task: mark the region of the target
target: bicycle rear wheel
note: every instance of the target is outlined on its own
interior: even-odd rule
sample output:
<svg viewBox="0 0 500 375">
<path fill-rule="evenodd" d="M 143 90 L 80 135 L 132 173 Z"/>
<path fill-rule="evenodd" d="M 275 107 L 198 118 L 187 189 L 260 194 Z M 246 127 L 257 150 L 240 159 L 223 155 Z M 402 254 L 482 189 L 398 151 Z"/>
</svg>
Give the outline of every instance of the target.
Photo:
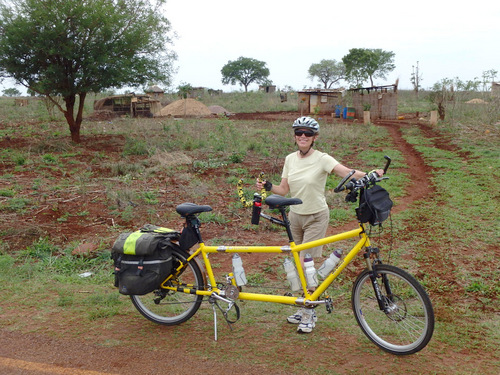
<svg viewBox="0 0 500 375">
<path fill-rule="evenodd" d="M 357 322 L 366 336 L 374 343 L 385 351 L 398 355 L 405 355 L 417 352 L 424 348 L 431 339 L 434 328 L 434 314 L 431 302 L 423 287 L 408 273 L 396 267 L 389 265 L 374 265 L 377 275 L 377 279 L 385 306 L 381 309 L 375 294 L 368 270 L 363 271 L 357 278 L 354 284 L 351 298 L 352 306 Z"/>
<path fill-rule="evenodd" d="M 201 304 L 203 297 L 199 295 L 162 289 L 158 289 L 145 295 L 134 295 L 130 296 L 132 302 L 138 311 L 146 318 L 156 323 L 164 325 L 178 325 L 190 319 L 197 311 Z M 177 269 L 181 265 L 185 266 L 168 282 L 169 286 L 179 287 L 193 291 L 204 289 L 204 283 L 202 273 L 197 263 L 193 260 L 187 262 L 189 254 L 178 248 L 174 248 L 172 252 L 173 260 L 173 270 Z"/>
</svg>

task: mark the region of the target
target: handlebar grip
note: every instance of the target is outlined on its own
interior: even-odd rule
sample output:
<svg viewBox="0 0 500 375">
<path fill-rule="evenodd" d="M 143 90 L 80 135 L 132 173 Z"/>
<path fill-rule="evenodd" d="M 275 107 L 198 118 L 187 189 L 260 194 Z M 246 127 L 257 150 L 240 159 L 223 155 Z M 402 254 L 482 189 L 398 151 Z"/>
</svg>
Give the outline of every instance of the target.
<svg viewBox="0 0 500 375">
<path fill-rule="evenodd" d="M 392 160 L 391 159 L 389 156 L 385 155 L 384 157 L 387 161 L 385 166 L 383 170 L 384 170 L 384 174 L 386 173 L 390 165 Z"/>
</svg>

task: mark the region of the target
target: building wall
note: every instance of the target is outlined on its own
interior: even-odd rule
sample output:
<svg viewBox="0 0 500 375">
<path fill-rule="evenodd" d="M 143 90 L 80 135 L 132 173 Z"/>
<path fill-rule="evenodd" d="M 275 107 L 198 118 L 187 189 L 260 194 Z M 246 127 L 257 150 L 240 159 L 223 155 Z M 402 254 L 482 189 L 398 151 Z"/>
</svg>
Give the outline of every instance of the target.
<svg viewBox="0 0 500 375">
<path fill-rule="evenodd" d="M 326 114 L 330 114 L 335 113 L 336 106 L 342 106 L 342 92 L 330 92 L 312 91 L 310 92 L 298 92 L 298 108 L 301 114 L 305 115 L 317 113 Z"/>
<path fill-rule="evenodd" d="M 368 93 L 362 91 L 354 92 L 352 97 L 353 101 L 353 106 L 355 109 L 355 119 L 363 119 L 363 112 L 367 106 L 369 106 L 370 116 L 371 120 L 380 119 L 397 119 L 398 113 L 398 96 L 397 91 L 381 90 L 383 91 L 372 91 Z"/>
</svg>

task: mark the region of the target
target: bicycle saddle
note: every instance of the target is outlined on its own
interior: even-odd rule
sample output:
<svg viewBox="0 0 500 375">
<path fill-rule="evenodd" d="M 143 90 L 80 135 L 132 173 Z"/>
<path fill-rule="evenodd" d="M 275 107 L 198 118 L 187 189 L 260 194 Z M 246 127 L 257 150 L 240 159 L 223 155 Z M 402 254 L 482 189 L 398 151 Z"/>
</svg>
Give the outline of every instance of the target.
<svg viewBox="0 0 500 375">
<path fill-rule="evenodd" d="M 275 194 L 271 195 L 265 199 L 265 204 L 269 205 L 271 209 L 284 207 L 287 206 L 301 204 L 303 203 L 301 199 L 297 198 L 288 198 L 278 195 Z"/>
<path fill-rule="evenodd" d="M 207 205 L 199 205 L 192 203 L 182 203 L 176 207 L 176 212 L 180 214 L 183 218 L 189 215 L 196 214 L 203 212 L 207 212 L 212 211 L 211 207 Z"/>
</svg>

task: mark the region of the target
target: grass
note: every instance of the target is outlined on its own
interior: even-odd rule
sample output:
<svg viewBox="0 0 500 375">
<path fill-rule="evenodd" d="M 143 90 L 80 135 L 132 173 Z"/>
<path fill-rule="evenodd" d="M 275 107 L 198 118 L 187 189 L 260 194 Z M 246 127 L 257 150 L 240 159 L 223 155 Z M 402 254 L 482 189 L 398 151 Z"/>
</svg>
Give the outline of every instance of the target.
<svg viewBox="0 0 500 375">
<path fill-rule="evenodd" d="M 270 180 L 279 181 L 283 159 L 293 148 L 288 122 L 232 121 L 228 119 L 116 119 L 110 122 L 84 122 L 84 134 L 100 136 L 121 135 L 125 141 L 117 160 L 97 149 L 90 160 L 83 160 L 82 149 L 67 142 L 67 128 L 60 118 L 51 120 L 35 101 L 27 107 L 13 109 L 9 99 L 0 98 L 0 138 L 32 139 L 32 146 L 21 150 L 5 145 L 0 154 L 0 214 L 0 289 L 3 299 L 0 309 L 9 318 L 0 320 L 3 328 L 43 332 L 43 324 L 34 325 L 25 317 L 32 311 L 37 323 L 50 322 L 54 313 L 60 317 L 62 325 L 79 327 L 72 334 L 77 337 L 105 326 L 111 329 L 138 314 L 125 297 L 120 296 L 112 286 L 108 246 L 117 234 L 138 221 L 169 220 L 175 217 L 175 202 L 168 201 L 168 192 L 180 188 L 184 200 L 229 207 L 222 214 L 218 209 L 200 216 L 205 225 L 223 227 L 241 216 L 241 209 L 231 203 L 237 199 L 234 191 L 225 194 L 221 186 L 234 185 L 240 177 L 245 178 L 246 198 L 251 199 L 254 178 L 260 170 L 265 170 Z M 430 294 L 436 310 L 437 326 L 435 336 L 425 352 L 409 359 L 381 356 L 394 374 L 401 365 L 430 356 L 445 357 L 449 351 L 475 351 L 487 354 L 486 370 L 495 365 L 500 323 L 498 251 L 498 187 L 500 164 L 498 133 L 498 115 L 490 108 L 470 108 L 464 105 L 453 107 L 447 122 L 440 122 L 434 130 L 449 136 L 451 148 L 441 149 L 415 126 L 403 129 L 405 140 L 413 145 L 432 169 L 431 183 L 435 188 L 435 194 L 394 216 L 392 231 L 396 243 L 390 260 L 418 277 Z M 221 324 L 219 330 L 221 345 L 210 345 L 213 334 L 213 311 L 207 303 L 193 320 L 168 332 L 182 341 L 182 334 L 195 329 L 203 344 L 198 349 L 200 357 L 219 355 L 224 359 L 242 358 L 250 353 L 255 362 L 292 372 L 309 371 L 307 366 L 286 357 L 286 347 L 297 347 L 308 353 L 333 344 L 333 336 L 353 340 L 365 356 L 382 355 L 360 333 L 350 312 L 349 299 L 354 269 L 342 276 L 338 285 L 330 290 L 336 309 L 333 316 L 322 315 L 321 327 L 326 335 L 298 336 L 275 318 L 292 312 L 290 307 L 254 302 L 241 302 L 243 320 L 231 331 Z M 317 148 L 330 153 L 346 164 L 369 170 L 377 168 L 386 153 L 394 160 L 385 186 L 396 201 L 403 196 L 411 174 L 401 153 L 394 148 L 385 129 L 372 125 L 337 124 L 323 127 Z M 20 227 L 5 225 L 10 220 L 24 220 L 40 210 L 57 217 L 58 224 L 65 225 L 74 220 L 81 220 L 90 227 L 98 216 L 117 224 L 102 236 L 97 258 L 85 259 L 71 255 L 72 249 L 89 238 L 67 241 L 51 234 L 41 224 L 28 220 Z M 283 104 L 264 95 L 240 93 L 202 100 L 208 104 L 219 104 L 231 111 L 245 112 L 275 110 L 294 110 L 292 103 Z M 263 263 L 259 268 L 247 270 L 247 278 L 257 287 L 264 287 L 271 278 L 285 281 L 280 261 Z M 328 194 L 332 226 L 351 221 L 353 205 L 345 203 L 340 195 Z M 118 341 L 106 340 L 103 345 L 149 346 L 144 333 L 158 332 L 159 328 L 144 321 L 142 331 Z M 401 95 L 400 112 L 427 111 L 432 108 L 425 100 Z M 179 151 L 191 158 L 191 162 L 158 164 L 158 156 Z M 330 356 L 328 363 L 317 361 L 314 373 L 329 373 L 343 362 L 340 358 Z M 87 200 L 103 201 L 109 209 L 97 214 L 84 206 Z M 264 339 L 267 347 L 283 349 L 283 356 L 271 357 L 259 352 Z M 246 336 L 245 327 L 253 327 L 261 340 L 247 340 L 244 347 L 236 344 Z M 223 236 L 209 240 L 211 245 L 238 244 L 238 239 Z M 244 226 L 242 221 L 242 231 L 274 231 L 281 236 L 282 228 Z M 29 245 L 19 249 L 12 241 L 16 237 L 34 238 Z M 70 199 L 82 203 L 74 210 L 66 209 L 62 201 Z M 19 178 L 17 173 L 35 172 L 38 177 L 33 180 Z M 82 272 L 93 272 L 90 278 L 79 277 Z M 337 178 L 328 181 L 330 189 L 336 185 Z M 137 205 L 146 209 L 139 218 Z M 475 370 L 471 365 L 462 372 Z M 61 337 L 69 332 L 61 328 L 61 333 Z M 97 170 L 107 172 L 101 177 Z"/>
</svg>

